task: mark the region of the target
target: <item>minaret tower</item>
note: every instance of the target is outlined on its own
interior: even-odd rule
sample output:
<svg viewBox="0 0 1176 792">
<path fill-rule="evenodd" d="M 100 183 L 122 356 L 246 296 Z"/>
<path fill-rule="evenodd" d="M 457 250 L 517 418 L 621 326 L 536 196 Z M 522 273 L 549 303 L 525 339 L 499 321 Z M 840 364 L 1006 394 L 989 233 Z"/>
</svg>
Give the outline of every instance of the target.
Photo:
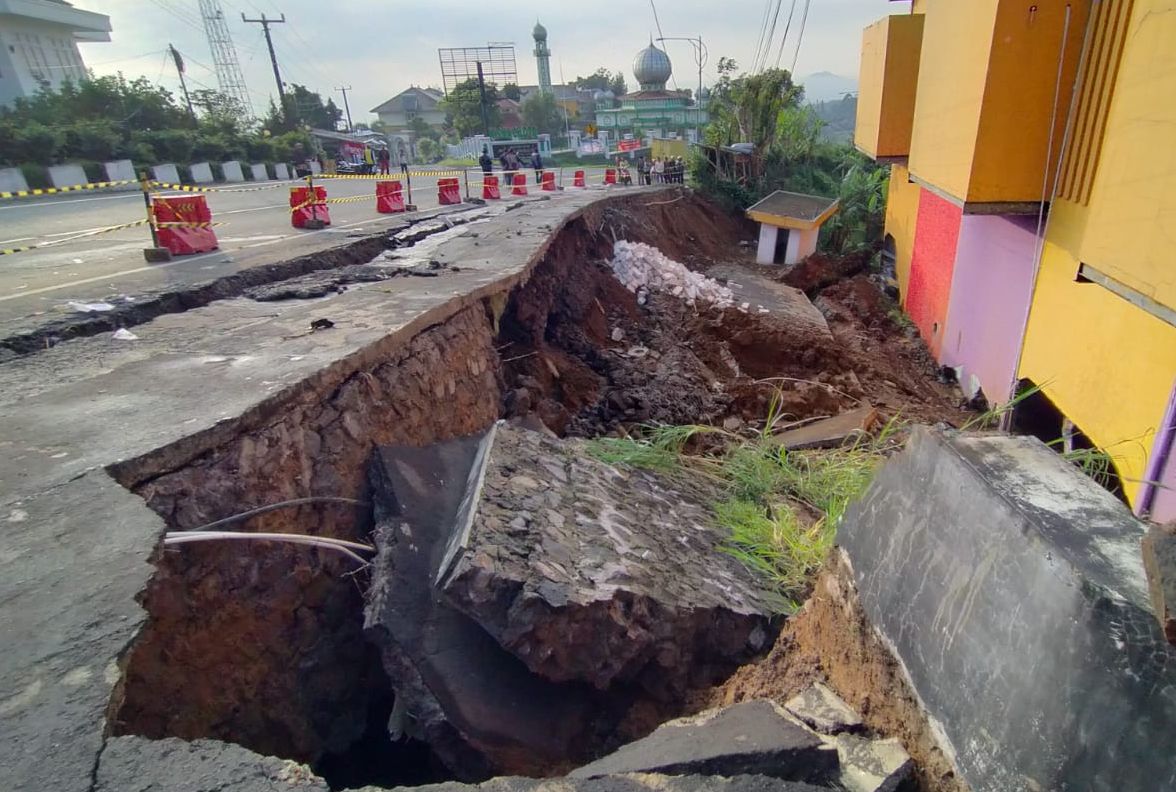
<svg viewBox="0 0 1176 792">
<path fill-rule="evenodd" d="M 537 21 L 533 31 L 533 37 L 535 41 L 535 47 L 534 54 L 537 60 L 538 82 L 541 92 L 552 93 L 552 86 L 550 66 L 550 59 L 551 53 L 547 44 L 547 30 Z"/>
</svg>

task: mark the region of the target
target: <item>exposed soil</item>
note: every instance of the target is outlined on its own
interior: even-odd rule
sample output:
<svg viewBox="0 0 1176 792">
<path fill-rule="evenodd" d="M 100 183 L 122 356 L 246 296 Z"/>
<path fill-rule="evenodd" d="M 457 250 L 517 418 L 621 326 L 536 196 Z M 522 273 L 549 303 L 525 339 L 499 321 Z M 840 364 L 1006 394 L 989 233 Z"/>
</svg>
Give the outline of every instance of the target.
<svg viewBox="0 0 1176 792">
<path fill-rule="evenodd" d="M 836 551 L 817 579 L 814 591 L 800 613 L 789 619 L 771 651 L 764 659 L 739 669 L 727 682 L 698 697 L 693 703 L 696 710 L 767 697 L 782 704 L 816 681 L 824 681 L 861 715 L 868 728 L 880 735 L 898 737 L 917 764 L 916 781 L 921 792 L 968 792 L 965 783 L 954 775 L 949 759 L 942 752 L 902 671 L 867 621 L 861 609 L 851 574 Z"/>
</svg>

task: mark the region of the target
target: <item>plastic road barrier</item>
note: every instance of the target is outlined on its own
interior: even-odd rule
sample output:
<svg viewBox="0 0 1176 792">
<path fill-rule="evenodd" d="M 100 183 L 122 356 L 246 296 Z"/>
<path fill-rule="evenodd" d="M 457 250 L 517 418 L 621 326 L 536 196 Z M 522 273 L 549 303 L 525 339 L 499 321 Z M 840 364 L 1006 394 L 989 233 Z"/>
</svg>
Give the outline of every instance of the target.
<svg viewBox="0 0 1176 792">
<path fill-rule="evenodd" d="M 406 209 L 401 182 L 389 180 L 377 182 L 376 187 L 376 211 L 383 214 L 404 212 Z"/>
<path fill-rule="evenodd" d="M 615 168 L 607 168 L 604 173 L 604 179 L 603 183 L 606 185 L 614 185 L 617 183 L 616 172 Z"/>
<path fill-rule="evenodd" d="M 484 175 L 482 196 L 484 200 L 493 200 L 500 199 L 501 196 L 498 177 L 491 175 Z"/>
<path fill-rule="evenodd" d="M 212 216 L 203 195 L 175 197 L 152 197 L 152 221 L 156 228 L 159 246 L 166 248 L 172 255 L 183 255 L 208 252 L 217 249 L 219 244 L 212 226 Z"/>
<path fill-rule="evenodd" d="M 585 176 L 584 170 L 576 170 L 574 174 L 573 187 L 580 188 L 586 187 Z"/>
<path fill-rule="evenodd" d="M 528 194 L 526 184 L 526 175 L 522 173 L 514 173 L 513 180 L 512 195 L 519 196 L 524 196 Z"/>
<path fill-rule="evenodd" d="M 544 171 L 541 175 L 541 191 L 555 191 L 556 189 L 555 177 L 556 175 L 554 171 Z"/>
<path fill-rule="evenodd" d="M 440 178 L 438 181 L 438 201 L 440 205 L 453 205 L 462 203 L 459 181 L 457 178 Z"/>
<path fill-rule="evenodd" d="M 307 186 L 292 187 L 290 191 L 291 223 L 294 228 L 304 228 L 309 221 L 316 219 L 327 225 L 330 224 L 329 210 L 326 204 L 327 194 L 325 188 L 315 185 L 313 198 Z"/>
</svg>

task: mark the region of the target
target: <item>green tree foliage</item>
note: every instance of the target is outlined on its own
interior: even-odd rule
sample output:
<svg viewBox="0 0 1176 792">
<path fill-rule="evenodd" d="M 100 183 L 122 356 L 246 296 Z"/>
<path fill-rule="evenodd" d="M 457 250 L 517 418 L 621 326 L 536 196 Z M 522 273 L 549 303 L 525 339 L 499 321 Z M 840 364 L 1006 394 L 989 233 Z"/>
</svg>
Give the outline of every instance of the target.
<svg viewBox="0 0 1176 792">
<path fill-rule="evenodd" d="M 483 131 L 480 91 L 477 80 L 472 78 L 456 85 L 440 103 L 442 110 L 446 113 L 448 125 L 461 137 L 467 137 Z M 496 103 L 502 96 L 495 84 L 487 83 L 485 88 L 487 107 L 487 119 L 491 130 L 501 125 L 501 113 Z"/>
<path fill-rule="evenodd" d="M 420 157 L 424 162 L 433 162 L 440 158 L 440 144 L 431 138 L 422 138 L 417 144 L 417 150 Z"/>
<path fill-rule="evenodd" d="M 503 86 L 502 95 L 507 98 L 517 102 L 521 100 L 521 91 L 518 85 L 514 83 L 508 83 Z"/>
<path fill-rule="evenodd" d="M 590 75 L 578 77 L 571 81 L 570 85 L 575 88 L 598 90 L 610 90 L 616 95 L 621 95 L 627 92 L 627 87 L 623 71 L 619 70 L 614 73 L 602 67 Z"/>
<path fill-rule="evenodd" d="M 411 134 L 411 139 L 414 143 L 425 138 L 429 138 L 435 141 L 439 141 L 441 137 L 441 131 L 430 126 L 423 118 L 416 116 L 409 123 L 409 130 Z"/>
<path fill-rule="evenodd" d="M 343 111 L 335 105 L 332 99 L 323 102 L 321 95 L 300 84 L 292 84 L 284 97 L 284 110 L 280 108 L 271 100 L 263 126 L 274 132 L 286 132 L 307 126 L 318 129 L 337 130 L 343 118 Z"/>
<path fill-rule="evenodd" d="M 703 189 L 739 211 L 774 191 L 779 189 L 839 198 L 839 211 L 822 227 L 821 244 L 826 251 L 842 253 L 875 245 L 881 238 L 888 171 L 844 143 L 829 142 L 824 135 L 824 123 L 813 106 L 802 106 L 803 88 L 794 84 L 788 71 L 775 69 L 755 75 L 736 75 L 739 66 L 732 59 L 720 58 L 718 69 L 719 77 L 708 106 L 711 120 L 703 135 L 708 145 L 721 147 L 737 143 L 751 143 L 754 147 L 750 179 L 736 183 L 719 177 L 702 158 L 696 159 L 693 172 Z"/>
<path fill-rule="evenodd" d="M 273 137 L 249 128 L 241 109 L 216 91 L 199 90 L 192 93 L 197 112 L 196 122 L 170 92 L 141 77 L 131 81 L 120 75 L 64 83 L 58 91 L 43 90 L 31 97 L 17 99 L 11 107 L 0 109 L 0 165 L 48 166 L 65 162 L 91 163 L 128 158 L 140 167 L 169 162 L 183 164 L 202 159 L 221 161 L 234 158 L 273 161 L 287 160 L 296 141 L 309 148 L 310 140 L 301 132 Z"/>
<path fill-rule="evenodd" d="M 563 110 L 557 104 L 553 95 L 549 93 L 536 92 L 522 104 L 522 114 L 525 126 L 533 128 L 543 133 L 552 133 L 560 131 L 564 125 Z"/>
</svg>

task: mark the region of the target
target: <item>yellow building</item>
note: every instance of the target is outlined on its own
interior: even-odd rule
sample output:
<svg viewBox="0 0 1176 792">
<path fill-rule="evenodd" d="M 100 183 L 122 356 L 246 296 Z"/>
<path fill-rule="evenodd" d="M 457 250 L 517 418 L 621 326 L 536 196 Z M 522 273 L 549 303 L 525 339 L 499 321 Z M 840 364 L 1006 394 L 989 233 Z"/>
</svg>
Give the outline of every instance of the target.
<svg viewBox="0 0 1176 792">
<path fill-rule="evenodd" d="M 1043 388 L 1029 419 L 1044 440 L 1073 436 L 1105 452 L 1114 462 L 1123 493 L 1137 512 L 1162 520 L 1176 518 L 1176 266 L 1172 262 L 1176 221 L 1176 0 L 921 0 L 910 15 L 893 15 L 864 30 L 856 145 L 872 157 L 893 163 L 887 211 L 887 250 L 894 260 L 904 305 L 940 363 L 956 369 L 964 390 L 1000 404 L 1028 381 Z"/>
</svg>

